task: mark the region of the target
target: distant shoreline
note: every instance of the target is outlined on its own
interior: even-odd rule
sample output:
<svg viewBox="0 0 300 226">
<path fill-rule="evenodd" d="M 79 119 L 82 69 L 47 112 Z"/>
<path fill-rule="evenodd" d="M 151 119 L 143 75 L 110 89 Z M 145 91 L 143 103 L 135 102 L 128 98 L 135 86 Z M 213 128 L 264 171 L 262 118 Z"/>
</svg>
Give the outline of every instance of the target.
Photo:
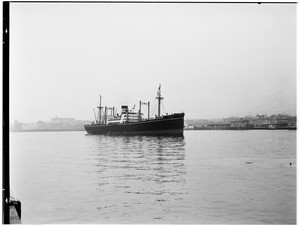
<svg viewBox="0 0 300 226">
<path fill-rule="evenodd" d="M 12 130 L 9 132 L 64 132 L 79 131 L 86 131 L 83 129 L 56 129 L 58 130 L 50 129 L 48 130 L 46 129 L 42 130 L 22 130 L 16 131 Z"/>
<path fill-rule="evenodd" d="M 293 127 L 274 128 L 207 128 L 201 127 L 197 127 L 195 128 L 191 128 L 183 129 L 187 131 L 190 130 L 297 130 L 297 128 Z"/>
</svg>

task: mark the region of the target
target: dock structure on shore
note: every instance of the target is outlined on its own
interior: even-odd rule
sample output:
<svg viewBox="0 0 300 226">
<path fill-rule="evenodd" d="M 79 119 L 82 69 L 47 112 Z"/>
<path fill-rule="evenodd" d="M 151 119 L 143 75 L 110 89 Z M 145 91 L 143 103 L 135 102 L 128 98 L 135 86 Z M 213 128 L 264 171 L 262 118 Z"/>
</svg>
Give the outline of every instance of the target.
<svg viewBox="0 0 300 226">
<path fill-rule="evenodd" d="M 270 128 L 256 127 L 258 128 L 252 127 L 248 127 L 250 128 L 244 127 L 245 128 L 239 127 L 199 127 L 196 126 L 192 129 L 185 129 L 188 130 L 297 130 L 297 128 L 295 127 L 286 127 L 274 128 Z"/>
<path fill-rule="evenodd" d="M 297 130 L 297 120 L 296 116 L 292 116 L 284 114 L 279 114 L 277 115 L 273 115 L 269 116 L 265 115 L 249 116 L 245 116 L 244 118 L 234 117 L 225 118 L 221 119 L 207 120 L 187 120 L 185 130 Z"/>
</svg>

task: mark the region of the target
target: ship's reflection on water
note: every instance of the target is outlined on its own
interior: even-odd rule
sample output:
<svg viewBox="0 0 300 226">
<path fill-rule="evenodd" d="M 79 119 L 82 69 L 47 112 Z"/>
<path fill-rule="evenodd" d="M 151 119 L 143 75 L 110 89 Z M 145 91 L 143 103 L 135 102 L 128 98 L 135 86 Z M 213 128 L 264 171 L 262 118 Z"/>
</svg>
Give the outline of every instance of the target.
<svg viewBox="0 0 300 226">
<path fill-rule="evenodd" d="M 166 221 L 171 222 L 165 218 L 171 214 L 173 218 L 177 216 L 172 211 L 178 205 L 183 205 L 182 201 L 187 194 L 185 188 L 186 176 L 185 153 L 185 144 L 184 137 L 122 136 L 93 136 L 98 145 L 97 149 L 94 153 L 97 159 L 96 164 L 98 179 L 99 199 L 99 210 L 106 212 L 107 216 L 112 218 L 115 214 L 124 216 L 123 221 L 121 216 L 114 216 L 119 220 L 104 221 L 119 223 L 130 222 L 126 217 L 138 214 L 145 215 L 141 218 L 136 218 L 135 223 L 155 223 L 153 220 L 160 222 Z"/>
</svg>

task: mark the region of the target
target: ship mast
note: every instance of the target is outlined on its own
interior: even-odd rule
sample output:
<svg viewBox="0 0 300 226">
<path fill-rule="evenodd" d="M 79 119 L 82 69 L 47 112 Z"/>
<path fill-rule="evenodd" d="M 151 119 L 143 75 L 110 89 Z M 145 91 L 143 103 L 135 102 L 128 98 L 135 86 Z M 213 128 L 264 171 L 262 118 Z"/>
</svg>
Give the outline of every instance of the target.
<svg viewBox="0 0 300 226">
<path fill-rule="evenodd" d="M 158 118 L 160 118 L 160 112 L 161 114 L 160 110 L 161 100 L 165 99 L 162 97 L 161 96 L 161 85 L 159 85 L 159 86 L 156 99 L 158 99 Z"/>
<path fill-rule="evenodd" d="M 149 101 L 147 102 L 143 102 L 139 101 L 139 107 L 138 116 L 140 121 L 142 121 L 142 117 L 141 108 L 142 105 L 147 105 L 148 109 L 148 120 L 150 117 L 150 102 Z"/>
<path fill-rule="evenodd" d="M 96 113 L 95 112 L 95 108 L 93 108 L 95 120 L 95 123 L 97 123 Z"/>
<path fill-rule="evenodd" d="M 100 104 L 98 108 L 99 108 L 99 125 L 101 122 L 101 111 L 103 107 L 101 107 L 101 101 L 102 97 L 100 94 Z"/>
</svg>

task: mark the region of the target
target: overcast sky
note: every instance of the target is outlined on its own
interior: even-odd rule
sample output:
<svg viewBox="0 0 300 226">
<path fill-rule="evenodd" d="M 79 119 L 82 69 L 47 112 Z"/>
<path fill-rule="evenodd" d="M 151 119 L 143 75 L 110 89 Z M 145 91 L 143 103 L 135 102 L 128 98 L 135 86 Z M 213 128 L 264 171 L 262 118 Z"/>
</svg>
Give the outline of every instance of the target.
<svg viewBox="0 0 300 226">
<path fill-rule="evenodd" d="M 10 55 L 10 119 L 25 122 L 32 122 L 40 120 L 49 121 L 54 116 L 93 120 L 93 110 L 99 103 L 99 97 L 101 93 L 103 105 L 114 106 L 120 109 L 121 105 L 127 104 L 131 107 L 139 101 L 151 101 L 151 114 L 157 104 L 155 98 L 158 87 L 161 83 L 164 109 L 169 113 L 181 111 L 186 112 L 186 119 L 205 118 L 218 118 L 222 117 L 280 113 L 296 114 L 296 5 L 276 4 L 118 4 L 49 4 L 11 3 Z"/>
</svg>

